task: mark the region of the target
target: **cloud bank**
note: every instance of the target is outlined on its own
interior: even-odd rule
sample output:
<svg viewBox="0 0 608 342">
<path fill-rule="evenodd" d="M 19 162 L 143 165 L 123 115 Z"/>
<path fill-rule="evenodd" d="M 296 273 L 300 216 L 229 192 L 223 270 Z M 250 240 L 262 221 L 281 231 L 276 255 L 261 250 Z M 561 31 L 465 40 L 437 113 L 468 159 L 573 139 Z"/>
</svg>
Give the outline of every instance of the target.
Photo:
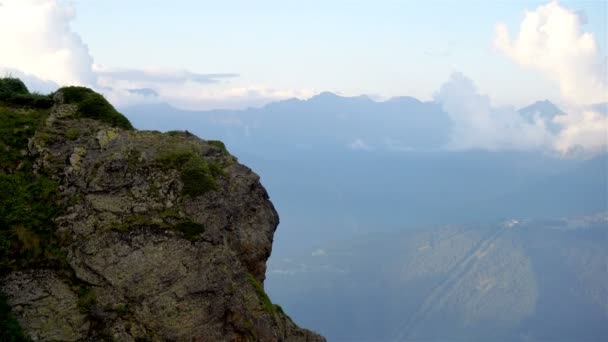
<svg viewBox="0 0 608 342">
<path fill-rule="evenodd" d="M 44 82 L 51 82 L 61 85 L 76 84 L 92 86 L 96 84 L 96 76 L 92 69 L 93 60 L 87 48 L 78 35 L 71 31 L 70 24 L 75 14 L 73 8 L 67 4 L 56 1 L 30 0 L 3 0 L 0 9 L 0 45 L 2 49 L 0 56 L 0 65 L 5 73 L 11 70 L 19 70 L 24 73 L 35 77 Z"/>
<path fill-rule="evenodd" d="M 564 154 L 573 153 L 595 153 L 606 151 L 608 143 L 608 117 L 592 105 L 608 102 L 608 60 L 601 52 L 593 34 L 583 31 L 585 18 L 578 13 L 562 6 L 556 0 L 526 13 L 516 37 L 512 38 L 506 26 L 500 23 L 496 27 L 495 47 L 513 61 L 523 66 L 541 71 L 558 84 L 566 115 L 556 117 L 552 120 L 563 128 L 553 143 L 555 149 Z"/>
<path fill-rule="evenodd" d="M 86 44 L 82 40 L 79 35 L 71 30 L 70 25 L 75 16 L 75 9 L 65 1 L 47 0 L 2 0 L 0 8 L 0 76 L 9 75 L 22 78 L 31 90 L 47 93 L 65 85 L 80 85 L 90 87 L 102 93 L 118 107 L 144 103 L 165 102 L 180 108 L 193 109 L 233 108 L 262 105 L 272 101 L 294 97 L 312 96 L 313 90 L 296 90 L 274 89 L 265 85 L 247 84 L 236 84 L 230 81 L 240 76 L 233 73 L 214 73 L 204 74 L 181 69 L 135 69 L 113 68 L 95 64 Z"/>
<path fill-rule="evenodd" d="M 558 83 L 561 94 L 565 100 L 578 104 L 583 105 L 608 101 L 607 59 L 601 54 L 596 40 L 592 33 L 583 32 L 584 21 L 580 14 L 564 7 L 554 1 L 546 5 L 540 6 L 534 11 L 526 12 L 525 17 L 521 23 L 519 33 L 516 38 L 512 39 L 505 24 L 499 23 L 496 28 L 495 46 L 512 60 L 521 65 L 539 70 Z"/>
<path fill-rule="evenodd" d="M 486 149 L 490 150 L 513 149 L 546 149 L 552 144 L 552 136 L 548 130 L 546 121 L 538 115 L 531 122 L 527 120 L 512 107 L 503 107 L 497 108 L 492 106 L 490 98 L 486 95 L 480 94 L 471 80 L 460 73 L 455 73 L 440 89 L 434 96 L 434 100 L 441 104 L 444 110 L 449 116 L 453 123 L 452 132 L 447 148 L 460 150 L 467 149 Z"/>
</svg>

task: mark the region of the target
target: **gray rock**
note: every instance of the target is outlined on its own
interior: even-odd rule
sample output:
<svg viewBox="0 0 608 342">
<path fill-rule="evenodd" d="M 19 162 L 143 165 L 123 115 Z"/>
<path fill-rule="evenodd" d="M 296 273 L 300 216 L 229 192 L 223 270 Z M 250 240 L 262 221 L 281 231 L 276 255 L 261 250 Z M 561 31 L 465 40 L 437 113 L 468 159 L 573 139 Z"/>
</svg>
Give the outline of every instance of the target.
<svg viewBox="0 0 608 342">
<path fill-rule="evenodd" d="M 134 341 L 140 339 L 159 341 L 325 341 L 321 336 L 296 326 L 280 308 L 271 303 L 263 291 L 267 259 L 271 255 L 273 236 L 280 220 L 257 175 L 216 144 L 185 133 L 173 134 L 145 131 L 128 131 L 110 127 L 98 121 L 74 117 L 74 108 L 60 104 L 62 95 L 57 95 L 58 101 L 45 125 L 30 142 L 30 154 L 36 157 L 35 169 L 48 175 L 59 183 L 65 211 L 56 221 L 69 269 L 60 271 L 38 270 L 10 273 L 2 279 L 1 287 L 25 333 L 35 340 L 101 340 Z M 65 132 L 77 129 L 80 133 L 76 139 L 66 139 Z"/>
</svg>

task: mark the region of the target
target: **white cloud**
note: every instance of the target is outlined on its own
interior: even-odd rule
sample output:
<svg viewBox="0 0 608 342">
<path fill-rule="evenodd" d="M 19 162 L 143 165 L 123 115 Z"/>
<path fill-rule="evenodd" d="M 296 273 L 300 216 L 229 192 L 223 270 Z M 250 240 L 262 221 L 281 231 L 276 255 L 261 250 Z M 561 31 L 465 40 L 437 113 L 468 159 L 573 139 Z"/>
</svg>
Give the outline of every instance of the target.
<svg viewBox="0 0 608 342">
<path fill-rule="evenodd" d="M 327 252 L 323 249 L 315 249 L 311 254 L 311 256 L 315 257 L 320 256 L 326 256 L 327 254 Z"/>
<path fill-rule="evenodd" d="M 70 25 L 75 15 L 75 11 L 67 2 L 52 0 L 2 0 L 0 9 L 0 77 L 8 74 L 22 78 L 29 89 L 48 93 L 60 86 L 69 85 L 83 85 L 101 92 L 116 106 L 126 106 L 136 104 L 162 101 L 183 109 L 244 108 L 250 106 L 259 106 L 272 101 L 294 97 L 310 97 L 315 93 L 311 90 L 295 90 L 275 89 L 262 85 L 240 84 L 227 81 L 236 78 L 239 74 L 227 73 L 203 74 L 181 69 L 158 68 L 138 69 L 113 68 L 96 65 L 86 46 L 78 35 L 70 29 Z M 159 96 L 148 96 L 141 92 L 134 92 L 133 89 L 144 89 Z"/>
<path fill-rule="evenodd" d="M 559 85 L 563 105 L 567 108 L 566 115 L 554 118 L 554 122 L 562 126 L 562 130 L 555 142 L 555 149 L 565 154 L 583 150 L 587 153 L 597 153 L 605 150 L 608 143 L 608 124 L 606 116 L 588 105 L 597 103 L 608 102 L 608 80 L 607 59 L 602 54 L 593 34 L 582 31 L 586 19 L 578 13 L 562 6 L 558 2 L 554 1 L 526 13 L 525 17 L 521 23 L 519 32 L 516 38 L 512 39 L 505 24 L 497 24 L 495 46 L 518 64 L 542 71 Z"/>
<path fill-rule="evenodd" d="M 353 150 L 368 151 L 374 150 L 373 149 L 373 147 L 369 145 L 362 139 L 358 138 L 359 139 L 356 139 L 349 144 L 348 145 L 349 148 Z"/>
<path fill-rule="evenodd" d="M 606 152 L 608 144 L 608 116 L 600 112 L 589 107 L 585 108 L 578 107 L 568 111 L 569 114 L 556 117 L 554 121 L 563 127 L 555 144 L 555 148 L 563 154 L 583 155 L 583 156 L 600 152 Z"/>
<path fill-rule="evenodd" d="M 544 149 L 551 145 L 553 137 L 547 129 L 545 120 L 537 116 L 532 122 L 526 121 L 513 107 L 503 107 L 497 108 L 492 106 L 490 98 L 486 95 L 480 94 L 471 80 L 459 73 L 453 73 L 449 81 L 442 85 L 440 89 L 434 96 L 434 100 L 441 104 L 453 123 L 450 140 L 447 147 L 455 150 L 470 149 L 486 149 L 490 150 L 513 149 Z"/>
<path fill-rule="evenodd" d="M 215 109 L 229 109 L 253 107 L 261 106 L 274 101 L 292 98 L 308 98 L 312 96 L 316 93 L 313 89 L 300 89 L 296 90 L 284 89 L 277 89 L 258 84 L 246 84 L 240 85 L 232 83 L 226 83 L 212 86 L 195 82 L 187 81 L 183 83 L 177 83 L 165 84 L 157 88 L 155 88 L 162 98 L 179 108 L 184 109 L 200 110 Z"/>
<path fill-rule="evenodd" d="M 219 83 L 222 79 L 226 79 L 238 77 L 238 74 L 229 73 L 203 74 L 191 72 L 186 70 L 162 68 L 148 69 L 137 69 L 111 68 L 98 65 L 93 65 L 93 69 L 98 76 L 109 81 L 117 82 L 121 81 L 126 82 L 131 82 L 149 84 L 178 83 L 190 82 L 207 84 L 212 83 Z"/>
<path fill-rule="evenodd" d="M 70 22 L 74 17 L 74 11 L 72 7 L 57 1 L 33 0 L 3 0 L 0 9 L 0 45 L 2 49 L 0 56 L 0 66 L 4 69 L 16 69 L 44 81 L 49 81 L 62 85 L 74 84 L 85 85 L 95 85 L 96 77 L 92 70 L 93 60 L 87 48 L 78 35 L 71 31 Z"/>
</svg>

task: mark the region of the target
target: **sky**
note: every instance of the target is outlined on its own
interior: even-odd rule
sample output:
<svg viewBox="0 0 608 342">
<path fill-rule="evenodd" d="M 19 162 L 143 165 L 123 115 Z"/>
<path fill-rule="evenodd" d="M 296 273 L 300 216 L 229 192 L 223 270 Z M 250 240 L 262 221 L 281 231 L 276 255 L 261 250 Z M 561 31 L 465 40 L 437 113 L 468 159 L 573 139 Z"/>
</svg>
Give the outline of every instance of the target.
<svg viewBox="0 0 608 342">
<path fill-rule="evenodd" d="M 72 26 L 87 43 L 96 63 L 108 67 L 143 68 L 181 68 L 200 73 L 233 73 L 241 76 L 229 81 L 232 86 L 269 89 L 295 95 L 305 96 L 323 91 L 330 91 L 351 96 L 365 94 L 382 98 L 406 95 L 428 100 L 452 72 L 461 72 L 475 80 L 482 91 L 492 94 L 496 104 L 524 105 L 540 99 L 557 98 L 558 89 L 538 72 L 520 67 L 506 59 L 493 45 L 496 24 L 502 22 L 515 31 L 527 10 L 533 10 L 546 2 L 538 1 L 351 1 L 217 1 L 82 0 L 73 2 L 77 14 Z M 594 34 L 605 52 L 607 12 L 606 1 L 573 1 L 560 3 L 586 17 L 585 30 Z"/>
<path fill-rule="evenodd" d="M 325 90 L 346 96 L 367 95 L 380 101 L 397 96 L 413 96 L 423 100 L 443 101 L 444 108 L 458 124 L 468 141 L 464 146 L 475 146 L 490 139 L 492 148 L 501 147 L 523 129 L 531 146 L 550 145 L 559 150 L 568 150 L 578 143 L 595 148 L 606 145 L 608 125 L 606 115 L 589 109 L 592 104 L 608 102 L 608 91 L 606 47 L 608 40 L 608 5 L 606 1 L 318 1 L 261 1 L 57 0 L 0 0 L 0 72 L 20 77 L 34 90 L 46 92 L 63 85 L 73 84 L 89 86 L 103 93 L 111 102 L 120 107 L 149 102 L 165 102 L 182 109 L 246 108 L 293 97 L 308 98 Z M 547 135 L 546 122 L 521 123 L 514 109 L 545 98 L 559 105 L 569 115 L 555 119 L 564 127 L 560 139 Z M 509 130 L 514 132 L 497 140 L 491 137 Z M 472 130 L 481 133 L 469 140 Z"/>
</svg>

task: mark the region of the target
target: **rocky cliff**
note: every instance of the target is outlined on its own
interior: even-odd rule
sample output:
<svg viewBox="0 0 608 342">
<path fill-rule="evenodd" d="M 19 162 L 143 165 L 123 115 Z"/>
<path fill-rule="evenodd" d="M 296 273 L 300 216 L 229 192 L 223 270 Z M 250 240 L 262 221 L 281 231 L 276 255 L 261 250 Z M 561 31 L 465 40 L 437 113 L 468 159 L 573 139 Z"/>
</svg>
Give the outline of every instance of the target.
<svg viewBox="0 0 608 342">
<path fill-rule="evenodd" d="M 0 205 L 0 330 L 16 339 L 76 341 L 89 340 L 142 341 L 324 341 L 318 334 L 297 327 L 278 305 L 271 303 L 263 288 L 267 260 L 271 252 L 273 237 L 279 218 L 257 175 L 230 155 L 221 142 L 203 140 L 186 132 L 137 131 L 99 95 L 85 88 L 63 88 L 48 97 L 30 94 L 18 80 L 4 78 L 0 83 L 0 149 Z"/>
</svg>

